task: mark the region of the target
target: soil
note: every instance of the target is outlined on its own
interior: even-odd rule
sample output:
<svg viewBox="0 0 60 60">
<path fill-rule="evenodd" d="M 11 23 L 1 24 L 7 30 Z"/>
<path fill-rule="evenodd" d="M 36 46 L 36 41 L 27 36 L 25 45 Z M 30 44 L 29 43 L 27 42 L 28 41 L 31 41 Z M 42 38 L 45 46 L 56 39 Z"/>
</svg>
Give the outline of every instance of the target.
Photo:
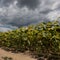
<svg viewBox="0 0 60 60">
<path fill-rule="evenodd" d="M 30 55 L 22 53 L 13 53 L 10 51 L 5 51 L 5 50 L 0 48 L 0 60 L 5 60 L 1 57 L 10 57 L 14 60 L 38 60 L 33 58 L 30 56 Z"/>
</svg>

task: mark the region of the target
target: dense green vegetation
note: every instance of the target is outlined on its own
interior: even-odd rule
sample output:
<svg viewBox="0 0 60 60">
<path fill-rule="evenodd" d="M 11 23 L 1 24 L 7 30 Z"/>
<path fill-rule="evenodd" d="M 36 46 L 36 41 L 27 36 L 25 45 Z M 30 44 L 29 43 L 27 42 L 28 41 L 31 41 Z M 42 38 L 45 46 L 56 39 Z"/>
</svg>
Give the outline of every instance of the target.
<svg viewBox="0 0 60 60">
<path fill-rule="evenodd" d="M 36 54 L 45 53 L 49 54 L 52 53 L 60 53 L 60 26 L 58 21 L 52 21 L 54 22 L 50 22 L 44 23 L 46 22 L 41 22 L 41 23 L 34 26 L 33 25 L 26 27 L 22 27 L 19 29 L 12 31 L 2 33 L 4 32 L 0 32 L 0 46 L 3 47 L 4 47 L 10 50 L 21 51 L 28 51 L 26 50 L 32 51 Z"/>
</svg>

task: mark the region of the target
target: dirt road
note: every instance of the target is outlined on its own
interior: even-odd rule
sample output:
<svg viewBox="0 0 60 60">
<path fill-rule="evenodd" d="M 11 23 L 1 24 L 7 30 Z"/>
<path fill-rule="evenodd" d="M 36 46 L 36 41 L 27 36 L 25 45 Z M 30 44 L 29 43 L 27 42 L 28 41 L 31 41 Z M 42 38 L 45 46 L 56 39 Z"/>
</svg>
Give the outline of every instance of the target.
<svg viewBox="0 0 60 60">
<path fill-rule="evenodd" d="M 0 48 L 0 60 L 3 60 L 2 57 L 7 57 L 5 56 L 13 58 L 13 60 L 35 60 L 37 59 L 33 59 L 31 56 L 23 54 L 24 53 L 12 53 L 4 50 Z"/>
</svg>

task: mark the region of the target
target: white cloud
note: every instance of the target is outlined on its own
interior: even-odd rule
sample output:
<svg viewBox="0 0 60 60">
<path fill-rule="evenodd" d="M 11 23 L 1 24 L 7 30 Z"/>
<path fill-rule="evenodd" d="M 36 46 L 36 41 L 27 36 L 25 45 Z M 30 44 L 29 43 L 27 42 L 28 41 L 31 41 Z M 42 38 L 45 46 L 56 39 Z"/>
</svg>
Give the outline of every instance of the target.
<svg viewBox="0 0 60 60">
<path fill-rule="evenodd" d="M 53 11 L 47 14 L 47 18 L 51 20 L 51 21 L 56 20 L 59 16 L 60 18 L 60 11 Z"/>
</svg>

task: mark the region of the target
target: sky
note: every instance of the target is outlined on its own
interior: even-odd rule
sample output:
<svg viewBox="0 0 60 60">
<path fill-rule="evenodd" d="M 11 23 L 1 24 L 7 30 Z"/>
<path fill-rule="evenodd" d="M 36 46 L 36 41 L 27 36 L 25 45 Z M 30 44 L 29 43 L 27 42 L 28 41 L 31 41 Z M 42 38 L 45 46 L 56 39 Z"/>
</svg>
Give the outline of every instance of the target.
<svg viewBox="0 0 60 60">
<path fill-rule="evenodd" d="M 59 17 L 60 17 L 60 0 L 0 0 L 0 30 L 3 31 L 11 30 L 13 27 L 13 29 L 16 28 L 23 26 L 27 26 L 26 25 L 38 23 L 44 21 L 52 21 Z"/>
</svg>

